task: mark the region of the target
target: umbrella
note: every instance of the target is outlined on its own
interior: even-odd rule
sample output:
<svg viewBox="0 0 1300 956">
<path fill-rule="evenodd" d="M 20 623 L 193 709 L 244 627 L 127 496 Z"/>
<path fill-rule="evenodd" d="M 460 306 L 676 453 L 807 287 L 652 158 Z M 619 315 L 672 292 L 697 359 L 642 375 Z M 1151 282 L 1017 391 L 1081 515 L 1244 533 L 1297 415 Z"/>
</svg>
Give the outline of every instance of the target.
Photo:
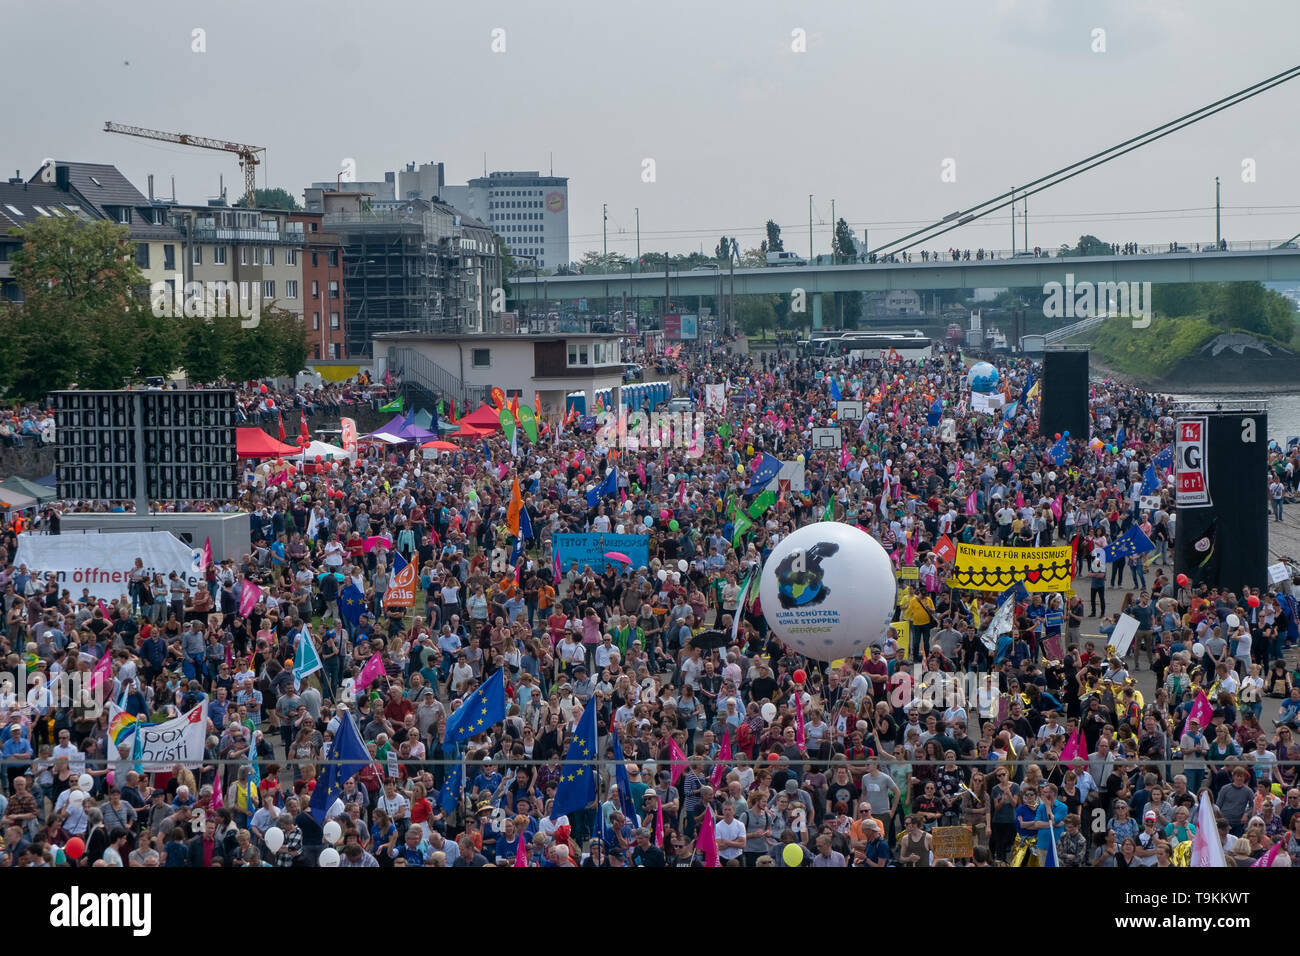
<svg viewBox="0 0 1300 956">
<path fill-rule="evenodd" d="M 603 554 L 605 558 L 630 565 L 632 562 L 631 558 L 622 552 L 613 551 Z"/>
<path fill-rule="evenodd" d="M 459 447 L 452 442 L 441 440 L 437 440 L 424 443 L 421 446 L 422 449 L 432 449 L 444 451 L 459 451 Z"/>
<path fill-rule="evenodd" d="M 692 636 L 690 640 L 691 646 L 703 649 L 721 648 L 728 645 L 732 639 L 729 631 L 719 630 L 708 630 Z"/>
</svg>

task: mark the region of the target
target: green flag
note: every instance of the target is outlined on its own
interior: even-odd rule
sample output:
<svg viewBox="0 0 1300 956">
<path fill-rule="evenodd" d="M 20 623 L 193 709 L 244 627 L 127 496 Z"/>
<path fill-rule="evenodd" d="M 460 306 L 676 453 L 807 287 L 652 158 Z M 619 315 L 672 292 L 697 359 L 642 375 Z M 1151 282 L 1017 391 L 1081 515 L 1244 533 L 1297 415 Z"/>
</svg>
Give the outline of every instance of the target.
<svg viewBox="0 0 1300 956">
<path fill-rule="evenodd" d="M 534 411 L 531 406 L 521 405 L 519 411 L 519 419 L 520 423 L 531 442 L 537 443 L 539 433 Z"/>
<path fill-rule="evenodd" d="M 404 399 L 400 396 L 392 401 L 380 407 L 377 411 L 385 413 L 399 413 L 403 411 Z"/>
<path fill-rule="evenodd" d="M 514 417 L 512 413 L 508 407 L 502 407 L 499 413 L 499 421 L 507 439 L 513 441 L 516 425 Z"/>
<path fill-rule="evenodd" d="M 734 526 L 732 542 L 734 547 L 739 547 L 741 538 L 752 527 L 753 523 L 742 511 L 736 515 Z"/>
<path fill-rule="evenodd" d="M 729 439 L 729 437 L 734 427 L 728 422 L 720 423 L 717 428 L 718 434 L 725 440 Z"/>
<path fill-rule="evenodd" d="M 748 509 L 748 515 L 752 518 L 756 519 L 762 516 L 777 500 L 777 495 L 769 489 L 758 495 Z"/>
<path fill-rule="evenodd" d="M 834 500 L 832 497 L 827 503 L 821 520 L 826 521 L 834 520 Z"/>
</svg>

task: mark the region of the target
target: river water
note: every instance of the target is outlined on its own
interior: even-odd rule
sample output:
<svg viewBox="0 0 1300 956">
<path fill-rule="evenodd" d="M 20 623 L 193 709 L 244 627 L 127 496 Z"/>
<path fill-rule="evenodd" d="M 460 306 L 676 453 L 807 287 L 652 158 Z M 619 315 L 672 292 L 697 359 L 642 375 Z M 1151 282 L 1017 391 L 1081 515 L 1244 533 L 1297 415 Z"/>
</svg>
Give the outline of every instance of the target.
<svg viewBox="0 0 1300 956">
<path fill-rule="evenodd" d="M 1204 403 L 1224 402 L 1225 407 L 1231 407 L 1233 403 L 1253 404 L 1262 403 L 1268 410 L 1268 438 L 1284 445 L 1288 436 L 1300 436 L 1300 394 L 1265 391 L 1250 391 L 1233 388 L 1222 392 L 1173 393 L 1172 397 L 1177 401 Z"/>
</svg>

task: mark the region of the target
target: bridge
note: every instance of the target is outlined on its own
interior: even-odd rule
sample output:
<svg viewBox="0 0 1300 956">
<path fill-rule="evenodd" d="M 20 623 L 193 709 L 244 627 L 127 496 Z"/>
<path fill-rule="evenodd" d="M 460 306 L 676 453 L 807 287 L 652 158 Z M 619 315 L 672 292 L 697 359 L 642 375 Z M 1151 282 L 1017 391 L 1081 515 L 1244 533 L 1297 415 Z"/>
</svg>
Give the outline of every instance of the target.
<svg viewBox="0 0 1300 956">
<path fill-rule="evenodd" d="M 519 302 L 526 306 L 529 301 L 639 297 L 713 296 L 719 291 L 719 277 L 725 292 L 740 295 L 787 293 L 799 287 L 809 294 L 863 291 L 915 290 L 919 291 L 964 288 L 1041 288 L 1049 282 L 1065 283 L 1072 274 L 1074 283 L 1131 282 L 1159 284 L 1253 281 L 1300 281 L 1300 248 L 1259 242 L 1202 251 L 1081 257 L 1042 256 L 926 261 L 903 261 L 755 268 L 715 271 L 613 273 L 570 276 L 516 276 L 511 281 Z"/>
</svg>

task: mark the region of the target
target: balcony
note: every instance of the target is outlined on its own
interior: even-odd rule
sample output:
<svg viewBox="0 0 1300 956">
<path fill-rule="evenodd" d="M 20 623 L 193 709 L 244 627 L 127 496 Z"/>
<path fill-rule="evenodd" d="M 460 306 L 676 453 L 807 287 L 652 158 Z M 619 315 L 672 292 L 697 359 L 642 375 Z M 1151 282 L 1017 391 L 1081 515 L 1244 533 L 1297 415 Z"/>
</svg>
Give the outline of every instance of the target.
<svg viewBox="0 0 1300 956">
<path fill-rule="evenodd" d="M 297 231 L 282 231 L 277 229 L 243 228 L 232 228 L 205 226 L 196 226 L 190 230 L 189 237 L 192 241 L 207 242 L 251 243 L 270 243 L 302 246 L 305 241 L 304 233 Z"/>
</svg>

